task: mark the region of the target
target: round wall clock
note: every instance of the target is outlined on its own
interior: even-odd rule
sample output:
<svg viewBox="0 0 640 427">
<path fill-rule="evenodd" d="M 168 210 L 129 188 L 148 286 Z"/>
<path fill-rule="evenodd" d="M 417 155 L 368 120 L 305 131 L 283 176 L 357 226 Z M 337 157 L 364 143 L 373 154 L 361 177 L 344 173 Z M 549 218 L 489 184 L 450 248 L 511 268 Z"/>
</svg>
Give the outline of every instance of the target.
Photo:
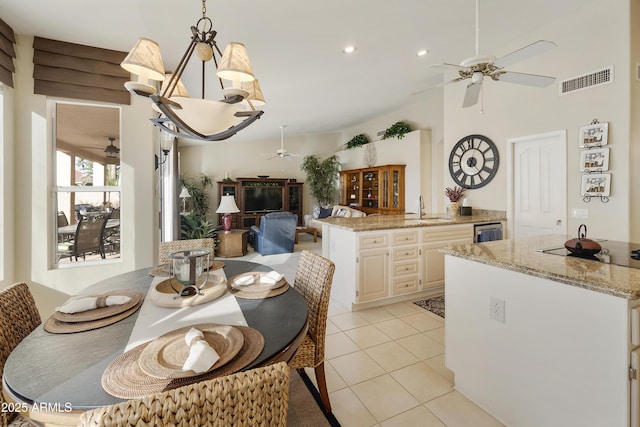
<svg viewBox="0 0 640 427">
<path fill-rule="evenodd" d="M 499 154 L 496 146 L 490 139 L 482 135 L 474 134 L 463 137 L 458 141 L 452 149 L 449 158 L 449 170 L 453 179 L 459 186 L 469 189 L 474 189 L 482 187 L 490 182 L 496 174 L 499 163 Z"/>
</svg>

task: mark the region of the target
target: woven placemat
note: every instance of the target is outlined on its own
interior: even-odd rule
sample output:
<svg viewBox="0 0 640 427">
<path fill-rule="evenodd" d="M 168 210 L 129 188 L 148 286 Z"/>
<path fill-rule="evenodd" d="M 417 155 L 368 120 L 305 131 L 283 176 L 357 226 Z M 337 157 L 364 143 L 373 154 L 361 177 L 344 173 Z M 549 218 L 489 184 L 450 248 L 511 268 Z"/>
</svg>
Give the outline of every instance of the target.
<svg viewBox="0 0 640 427">
<path fill-rule="evenodd" d="M 213 378 L 230 374 L 241 370 L 255 360 L 260 354 L 264 347 L 264 338 L 260 332 L 250 327 L 240 326 L 234 326 L 241 331 L 244 337 L 244 344 L 240 351 L 233 360 L 222 366 L 207 373 L 193 377 L 173 379 L 160 379 L 148 376 L 141 369 L 138 362 L 139 356 L 149 343 L 142 344 L 117 357 L 106 369 L 102 376 L 102 387 L 108 393 L 116 397 L 126 399 L 138 398 L 151 394 L 176 388 Z M 204 325 L 192 325 L 198 329 Z"/>
<path fill-rule="evenodd" d="M 149 272 L 149 274 L 155 277 L 170 277 L 170 272 L 168 264 L 163 264 L 153 268 Z M 210 264 L 209 270 L 211 271 L 219 269 L 225 266 L 225 262 L 213 260 Z"/>
<path fill-rule="evenodd" d="M 106 326 L 113 324 L 128 317 L 137 311 L 143 303 L 144 298 L 143 296 L 135 306 L 126 311 L 107 318 L 100 319 L 92 321 L 71 323 L 67 322 L 62 322 L 54 318 L 53 315 L 46 320 L 43 325 L 44 330 L 51 333 L 62 334 L 82 332 L 100 328 Z"/>
<path fill-rule="evenodd" d="M 238 278 L 248 275 L 254 275 L 260 273 L 243 273 L 234 276 L 227 281 L 227 288 L 234 296 L 246 299 L 262 299 L 280 295 L 287 291 L 289 287 L 288 283 L 284 277 L 281 280 L 274 284 L 257 283 L 249 285 L 235 287 L 231 284 Z"/>
<path fill-rule="evenodd" d="M 142 351 L 138 361 L 141 368 L 148 375 L 158 378 L 183 378 L 199 375 L 191 370 L 183 372 L 182 367 L 189 355 L 190 350 L 185 341 L 185 336 L 193 326 L 188 326 L 167 333 L 151 341 L 149 345 Z M 217 369 L 232 360 L 242 348 L 244 341 L 244 335 L 236 328 L 229 325 L 212 325 L 199 330 L 203 333 L 203 338 L 215 351 L 220 356 L 210 370 Z"/>
<path fill-rule="evenodd" d="M 88 310 L 75 313 L 64 313 L 59 311 L 53 312 L 53 316 L 57 321 L 72 323 L 93 321 L 106 318 L 111 317 L 129 310 L 140 302 L 144 298 L 144 294 L 138 291 L 133 291 L 129 289 L 122 289 L 118 290 L 113 290 L 106 293 L 76 297 L 75 299 L 90 297 L 127 296 L 131 298 L 127 303 Z"/>
</svg>

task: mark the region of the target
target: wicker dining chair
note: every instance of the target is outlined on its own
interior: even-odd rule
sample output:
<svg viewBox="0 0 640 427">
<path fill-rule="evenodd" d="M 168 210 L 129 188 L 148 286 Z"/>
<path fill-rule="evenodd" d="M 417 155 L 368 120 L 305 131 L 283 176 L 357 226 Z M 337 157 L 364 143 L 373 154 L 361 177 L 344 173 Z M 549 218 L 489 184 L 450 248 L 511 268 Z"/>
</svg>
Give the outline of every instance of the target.
<svg viewBox="0 0 640 427">
<path fill-rule="evenodd" d="M 41 318 L 36 306 L 34 299 L 26 283 L 17 283 L 0 291 L 0 377 L 2 376 L 6 360 L 13 349 L 29 334 L 41 323 Z M 0 413 L 0 422 L 2 426 L 8 426 L 31 425 L 28 421 L 16 413 L 5 411 L 5 402 L 0 386 L 0 403 L 3 409 Z"/>
<path fill-rule="evenodd" d="M 292 369 L 296 369 L 302 376 L 306 375 L 304 367 L 314 368 L 318 388 L 324 408 L 326 413 L 332 412 L 327 389 L 324 366 L 326 326 L 330 293 L 335 266 L 333 262 L 317 254 L 307 251 L 302 251 L 298 265 L 294 282 L 294 288 L 302 294 L 306 301 L 308 309 L 308 331 L 300 346 L 289 365 Z"/>
<path fill-rule="evenodd" d="M 202 239 L 195 239 L 179 240 L 159 243 L 159 264 L 165 264 L 171 261 L 169 257 L 169 253 L 180 251 L 198 249 L 203 248 L 212 250 L 212 257 L 214 253 L 215 243 L 214 238 L 204 238 Z"/>
<path fill-rule="evenodd" d="M 157 426 L 171 425 L 180 427 L 193 426 L 286 426 L 288 409 L 290 370 L 285 361 L 275 364 L 212 379 L 109 406 L 94 409 L 81 414 L 78 426 L 116 426 L 121 427 L 142 425 Z"/>
</svg>

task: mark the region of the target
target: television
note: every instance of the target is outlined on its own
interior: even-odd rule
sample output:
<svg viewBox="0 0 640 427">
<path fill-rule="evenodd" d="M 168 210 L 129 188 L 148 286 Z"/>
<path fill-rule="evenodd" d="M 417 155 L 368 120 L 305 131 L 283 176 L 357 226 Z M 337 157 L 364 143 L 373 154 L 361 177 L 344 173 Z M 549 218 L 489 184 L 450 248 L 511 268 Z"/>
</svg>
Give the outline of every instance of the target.
<svg viewBox="0 0 640 427">
<path fill-rule="evenodd" d="M 267 212 L 282 211 L 283 207 L 283 187 L 246 187 L 244 190 L 244 210 L 246 214 Z"/>
</svg>

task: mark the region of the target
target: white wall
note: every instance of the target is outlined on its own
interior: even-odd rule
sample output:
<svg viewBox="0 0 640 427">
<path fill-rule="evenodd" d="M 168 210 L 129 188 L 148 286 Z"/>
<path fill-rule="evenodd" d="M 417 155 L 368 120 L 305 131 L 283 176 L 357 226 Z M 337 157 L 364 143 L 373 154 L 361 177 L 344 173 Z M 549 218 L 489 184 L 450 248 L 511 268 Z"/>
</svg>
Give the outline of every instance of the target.
<svg viewBox="0 0 640 427">
<path fill-rule="evenodd" d="M 49 117 L 47 100 L 45 96 L 33 94 L 33 36 L 18 35 L 16 46 L 17 53 L 13 112 L 14 118 L 14 134 L 10 143 L 15 151 L 14 156 L 16 192 L 14 200 L 5 200 L 15 211 L 15 221 L 12 226 L 17 232 L 13 250 L 15 259 L 13 276 L 5 277 L 5 282 L 28 281 L 41 312 L 46 315 L 68 295 L 76 293 L 83 288 L 100 280 L 117 274 L 152 265 L 154 256 L 154 242 L 157 232 L 157 218 L 153 164 L 155 130 L 148 119 L 152 114 L 149 101 L 133 97 L 131 106 L 122 106 L 121 129 L 122 192 L 121 229 L 122 239 L 121 260 L 113 262 L 88 263 L 72 268 L 55 268 L 51 266 L 50 245 L 55 236 L 53 213 L 55 209 L 50 188 L 52 177 L 51 158 L 53 154 L 51 138 L 53 134 Z"/>
<path fill-rule="evenodd" d="M 640 210 L 640 109 L 640 79 L 636 78 L 637 67 L 640 67 L 640 0 L 632 0 L 630 13 L 631 43 L 630 53 L 631 59 L 629 66 L 631 69 L 630 75 L 631 95 L 631 110 L 630 119 L 631 125 L 629 165 L 630 171 L 630 197 L 631 203 L 629 213 L 631 224 L 631 232 L 630 241 L 635 242 L 640 242 Z"/>
<path fill-rule="evenodd" d="M 180 173 L 185 176 L 196 177 L 201 173 L 213 177 L 214 181 L 221 181 L 227 172 L 230 178 L 256 177 L 258 175 L 267 175 L 273 178 L 294 178 L 301 182 L 305 182 L 305 174 L 300 169 L 303 157 L 292 157 L 291 160 L 278 157 L 270 159 L 280 147 L 280 138 L 273 140 L 248 141 L 236 142 L 231 139 L 214 143 L 194 145 L 185 145 L 181 140 L 180 145 Z M 291 153 L 306 155 L 314 154 L 323 159 L 335 154 L 337 136 L 333 134 L 313 135 L 306 135 L 295 137 L 287 137 L 285 128 L 284 148 Z M 310 213 L 316 201 L 310 195 L 308 186 L 304 186 L 303 203 L 304 212 Z M 218 205 L 217 185 L 210 191 L 211 199 L 210 210 L 213 215 Z"/>
<path fill-rule="evenodd" d="M 468 191 L 468 196 L 475 208 L 507 210 L 506 141 L 512 138 L 566 129 L 568 138 L 567 169 L 568 213 L 573 208 L 587 208 L 589 212 L 588 220 L 568 218 L 568 230 L 576 230 L 581 221 L 587 223 L 591 236 L 628 241 L 630 233 L 629 207 L 630 185 L 630 167 L 628 159 L 630 149 L 629 30 L 629 1 L 621 1 L 592 3 L 557 22 L 542 23 L 535 32 L 520 38 L 502 37 L 498 45 L 483 46 L 482 50 L 500 56 L 540 39 L 547 39 L 555 42 L 559 47 L 547 53 L 508 68 L 514 71 L 556 76 L 559 81 L 610 66 L 615 65 L 615 83 L 562 96 L 558 95 L 558 84 L 542 89 L 484 80 L 484 115 L 480 111 L 480 107 L 461 108 L 466 83 L 446 85 L 444 102 L 445 184 L 454 185 L 446 169 L 447 154 L 458 140 L 468 134 L 479 133 L 491 138 L 497 144 L 501 157 L 501 164 L 494 180 L 482 189 Z M 581 175 L 578 171 L 579 158 L 578 139 L 579 128 L 590 123 L 594 119 L 609 123 L 610 170 L 612 182 L 610 203 L 604 204 L 594 199 L 587 205 L 580 196 Z M 637 191 L 632 197 L 639 197 Z"/>
<path fill-rule="evenodd" d="M 1 89 L 0 122 L 0 151 L 2 155 L 0 161 L 0 228 L 2 235 L 0 242 L 0 288 L 12 283 L 14 271 L 14 253 L 13 249 L 15 236 L 14 217 L 14 189 L 13 134 L 13 113 L 14 89 L 4 85 Z"/>
</svg>

